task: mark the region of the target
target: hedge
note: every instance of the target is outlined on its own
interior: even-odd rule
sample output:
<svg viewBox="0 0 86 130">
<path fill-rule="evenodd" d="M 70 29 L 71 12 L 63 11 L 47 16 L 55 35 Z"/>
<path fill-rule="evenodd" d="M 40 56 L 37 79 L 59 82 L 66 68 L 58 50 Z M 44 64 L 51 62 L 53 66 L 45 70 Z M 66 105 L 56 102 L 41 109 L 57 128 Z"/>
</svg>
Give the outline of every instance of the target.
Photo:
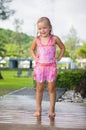
<svg viewBox="0 0 86 130">
<path fill-rule="evenodd" d="M 81 69 L 83 70 L 75 69 L 77 70 L 59 70 L 58 72 L 58 76 L 56 80 L 56 87 L 61 88 L 74 89 L 80 84 L 80 82 L 85 70 Z"/>
</svg>

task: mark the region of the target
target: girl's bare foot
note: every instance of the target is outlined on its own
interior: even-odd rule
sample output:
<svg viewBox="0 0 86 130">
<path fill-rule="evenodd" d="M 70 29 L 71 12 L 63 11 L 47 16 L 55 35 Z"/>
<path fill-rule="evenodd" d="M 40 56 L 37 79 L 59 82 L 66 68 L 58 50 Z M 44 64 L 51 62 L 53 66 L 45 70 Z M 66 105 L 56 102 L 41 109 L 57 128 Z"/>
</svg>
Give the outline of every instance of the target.
<svg viewBox="0 0 86 130">
<path fill-rule="evenodd" d="M 54 118 L 55 117 L 55 113 L 49 113 L 48 117 L 49 115 L 49 118 Z"/>
<path fill-rule="evenodd" d="M 35 111 L 34 116 L 37 117 L 41 116 L 41 113 L 40 112 L 36 112 Z"/>
</svg>

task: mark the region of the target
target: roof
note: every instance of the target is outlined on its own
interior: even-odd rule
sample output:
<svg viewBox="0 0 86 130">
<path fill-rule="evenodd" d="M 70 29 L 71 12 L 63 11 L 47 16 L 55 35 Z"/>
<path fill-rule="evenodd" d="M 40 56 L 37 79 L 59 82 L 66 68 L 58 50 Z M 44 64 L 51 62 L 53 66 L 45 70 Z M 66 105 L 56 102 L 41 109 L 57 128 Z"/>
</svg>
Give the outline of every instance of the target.
<svg viewBox="0 0 86 130">
<path fill-rule="evenodd" d="M 57 63 L 59 64 L 68 63 L 72 63 L 74 61 L 69 57 L 62 57 L 62 59 Z"/>
</svg>

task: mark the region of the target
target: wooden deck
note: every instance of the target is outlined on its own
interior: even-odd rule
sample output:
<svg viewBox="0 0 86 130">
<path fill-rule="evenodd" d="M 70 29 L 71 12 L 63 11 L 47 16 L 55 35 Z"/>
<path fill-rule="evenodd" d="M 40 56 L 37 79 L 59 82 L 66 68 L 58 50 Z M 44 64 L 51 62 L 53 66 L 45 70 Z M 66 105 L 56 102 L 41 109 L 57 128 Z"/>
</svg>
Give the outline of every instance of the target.
<svg viewBox="0 0 86 130">
<path fill-rule="evenodd" d="M 49 101 L 43 101 L 43 105 L 42 103 L 43 109 L 42 116 L 39 118 L 34 117 L 33 114 L 35 111 L 36 107 L 35 100 L 31 99 L 27 96 L 9 95 L 8 96 L 0 97 L 0 130 L 45 130 L 43 129 L 48 130 L 86 130 L 86 104 L 80 103 L 63 103 L 57 102 L 56 105 L 56 116 L 54 120 L 50 119 L 48 116 L 49 105 Z"/>
</svg>

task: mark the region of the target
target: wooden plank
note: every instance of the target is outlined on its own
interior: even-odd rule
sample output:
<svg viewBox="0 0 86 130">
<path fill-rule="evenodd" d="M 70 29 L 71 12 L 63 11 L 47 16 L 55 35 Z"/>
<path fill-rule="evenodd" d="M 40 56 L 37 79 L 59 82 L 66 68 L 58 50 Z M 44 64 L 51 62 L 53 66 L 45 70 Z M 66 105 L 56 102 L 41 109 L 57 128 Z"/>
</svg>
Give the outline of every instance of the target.
<svg viewBox="0 0 86 130">
<path fill-rule="evenodd" d="M 12 126 L 12 129 L 10 130 L 19 130 L 23 128 L 25 128 L 22 130 L 39 130 L 39 128 L 48 130 L 83 130 L 81 129 L 86 130 L 86 104 L 82 103 L 69 103 L 57 102 L 56 105 L 56 115 L 54 120 L 53 120 L 48 117 L 49 105 L 49 101 L 43 101 L 42 106 L 43 106 L 43 110 L 41 118 L 37 118 L 33 116 L 33 114 L 35 111 L 36 107 L 35 100 L 32 100 L 27 97 L 29 96 L 22 96 L 14 95 L 16 96 L 10 95 L 7 96 L 3 96 L 5 97 L 0 98 L 0 130 L 9 130 Z"/>
</svg>

